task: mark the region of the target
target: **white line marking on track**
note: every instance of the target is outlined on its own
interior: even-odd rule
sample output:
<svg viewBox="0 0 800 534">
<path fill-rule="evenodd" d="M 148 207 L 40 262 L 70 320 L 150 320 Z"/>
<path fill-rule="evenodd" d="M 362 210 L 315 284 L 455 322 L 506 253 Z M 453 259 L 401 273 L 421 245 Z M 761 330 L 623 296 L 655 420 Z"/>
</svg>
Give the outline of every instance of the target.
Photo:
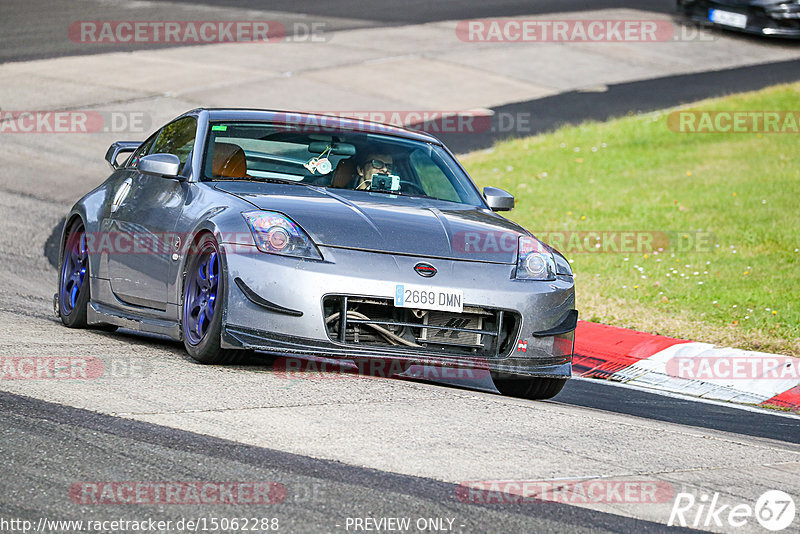
<svg viewBox="0 0 800 534">
<path fill-rule="evenodd" d="M 766 408 L 762 408 L 752 405 L 747 405 L 714 400 L 680 394 L 623 383 L 598 379 L 579 377 L 575 376 L 570 379 L 574 380 L 598 383 L 605 385 L 630 389 L 659 395 L 677 399 L 697 402 L 733 408 L 745 411 L 760 413 L 800 420 L 800 415 Z M 558 403 L 558 396 L 553 400 Z"/>
</svg>

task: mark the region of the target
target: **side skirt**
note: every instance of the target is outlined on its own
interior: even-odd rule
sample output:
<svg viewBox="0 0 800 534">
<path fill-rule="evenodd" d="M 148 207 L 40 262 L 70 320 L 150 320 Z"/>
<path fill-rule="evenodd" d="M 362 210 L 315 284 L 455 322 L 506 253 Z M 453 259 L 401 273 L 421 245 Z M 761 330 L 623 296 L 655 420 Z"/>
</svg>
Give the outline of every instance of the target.
<svg viewBox="0 0 800 534">
<path fill-rule="evenodd" d="M 106 323 L 129 329 L 144 332 L 163 335 L 179 341 L 181 340 L 181 331 L 179 323 L 175 321 L 145 317 L 136 315 L 129 312 L 122 312 L 102 304 L 89 301 L 87 308 L 87 322 L 91 324 Z"/>
</svg>

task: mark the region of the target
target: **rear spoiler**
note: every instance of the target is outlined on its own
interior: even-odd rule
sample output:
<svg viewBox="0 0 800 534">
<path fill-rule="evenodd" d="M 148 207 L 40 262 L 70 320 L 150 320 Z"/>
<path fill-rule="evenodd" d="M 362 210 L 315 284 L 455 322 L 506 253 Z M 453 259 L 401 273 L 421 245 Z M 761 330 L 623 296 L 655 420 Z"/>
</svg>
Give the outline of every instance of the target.
<svg viewBox="0 0 800 534">
<path fill-rule="evenodd" d="M 117 159 L 120 153 L 130 153 L 136 150 L 141 145 L 142 141 L 117 141 L 112 144 L 106 152 L 105 159 L 115 171 L 119 166 Z"/>
</svg>

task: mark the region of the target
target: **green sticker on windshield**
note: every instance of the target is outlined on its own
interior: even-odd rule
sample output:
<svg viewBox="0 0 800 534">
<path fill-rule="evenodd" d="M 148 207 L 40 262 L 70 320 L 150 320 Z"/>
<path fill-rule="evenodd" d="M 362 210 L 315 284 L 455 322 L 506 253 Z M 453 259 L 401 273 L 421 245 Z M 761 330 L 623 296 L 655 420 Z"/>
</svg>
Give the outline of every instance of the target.
<svg viewBox="0 0 800 534">
<path fill-rule="evenodd" d="M 216 126 L 212 126 L 212 131 L 225 131 L 227 130 L 227 126 L 225 125 L 214 125 Z"/>
</svg>

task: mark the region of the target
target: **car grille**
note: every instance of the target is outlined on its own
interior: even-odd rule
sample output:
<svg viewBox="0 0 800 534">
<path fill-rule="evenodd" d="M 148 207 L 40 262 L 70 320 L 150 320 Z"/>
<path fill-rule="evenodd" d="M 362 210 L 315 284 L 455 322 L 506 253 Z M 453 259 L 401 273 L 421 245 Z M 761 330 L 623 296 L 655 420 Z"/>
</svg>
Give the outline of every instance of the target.
<svg viewBox="0 0 800 534">
<path fill-rule="evenodd" d="M 451 354 L 455 356 L 470 355 L 491 358 L 503 357 L 509 353 L 516 339 L 520 321 L 517 312 L 465 305 L 463 313 L 407 309 L 395 307 L 392 300 L 353 296 L 335 295 L 325 297 L 323 304 L 327 333 L 330 339 L 339 343 L 391 347 L 412 352 Z"/>
</svg>

